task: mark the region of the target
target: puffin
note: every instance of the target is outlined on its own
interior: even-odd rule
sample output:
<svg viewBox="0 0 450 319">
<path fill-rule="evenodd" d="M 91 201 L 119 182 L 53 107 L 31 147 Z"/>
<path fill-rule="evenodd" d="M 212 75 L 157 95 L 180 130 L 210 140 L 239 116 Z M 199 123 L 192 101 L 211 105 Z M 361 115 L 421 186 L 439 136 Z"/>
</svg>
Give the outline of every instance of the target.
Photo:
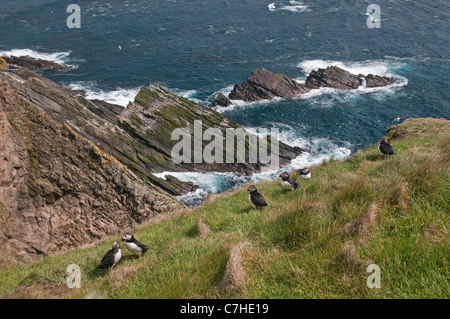
<svg viewBox="0 0 450 319">
<path fill-rule="evenodd" d="M 293 180 L 292 180 L 287 172 L 284 172 L 279 175 L 279 176 L 281 179 L 281 184 L 284 189 L 286 189 L 286 193 L 289 190 L 293 190 L 297 188 L 298 187 L 300 183 Z"/>
<path fill-rule="evenodd" d="M 299 178 L 300 177 L 304 179 L 308 179 L 311 178 L 311 173 L 309 169 L 308 168 L 304 168 L 299 170 L 298 171 Z"/>
<path fill-rule="evenodd" d="M 388 143 L 385 137 L 381 138 L 377 144 L 378 144 L 378 148 L 381 154 L 383 154 L 379 157 L 392 155 L 394 154 L 394 150 L 392 146 Z"/>
<path fill-rule="evenodd" d="M 257 188 L 253 185 L 252 185 L 246 190 L 250 192 L 249 194 L 249 198 L 253 205 L 257 207 L 257 208 L 261 208 L 267 206 L 268 206 L 263 195 L 257 191 Z"/>
<path fill-rule="evenodd" d="M 140 256 L 145 253 L 148 249 L 148 247 L 140 242 L 130 233 L 124 233 L 124 234 L 120 240 L 125 242 L 125 245 L 128 250 L 136 256 L 136 258 Z"/>
<path fill-rule="evenodd" d="M 96 269 L 106 269 L 111 270 L 120 260 L 122 255 L 120 247 L 120 243 L 118 241 L 114 241 L 114 242 L 111 249 L 105 254 L 101 261 L 97 266 Z"/>
</svg>

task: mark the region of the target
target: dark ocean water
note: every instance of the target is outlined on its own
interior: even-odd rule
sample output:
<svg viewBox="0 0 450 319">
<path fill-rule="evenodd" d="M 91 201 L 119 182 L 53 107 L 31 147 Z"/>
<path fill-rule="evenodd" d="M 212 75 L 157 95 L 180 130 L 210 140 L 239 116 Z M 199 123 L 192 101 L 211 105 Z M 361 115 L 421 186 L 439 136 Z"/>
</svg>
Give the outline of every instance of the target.
<svg viewBox="0 0 450 319">
<path fill-rule="evenodd" d="M 399 85 L 382 89 L 350 91 L 318 90 L 296 99 L 256 103 L 238 103 L 227 109 L 218 109 L 223 115 L 231 118 L 250 130 L 276 127 L 280 129 L 280 139 L 289 144 L 311 148 L 311 154 L 295 160 L 291 168 L 314 164 L 331 157 L 344 158 L 352 152 L 375 143 L 389 126 L 410 117 L 450 117 L 450 78 L 449 35 L 450 5 L 449 1 L 354 1 L 307 1 L 217 0 L 90 1 L 30 0 L 15 1 L 1 0 L 0 5 L 0 54 L 28 54 L 63 62 L 72 67 L 66 72 L 46 72 L 55 81 L 70 87 L 88 89 L 90 96 L 125 105 L 133 99 L 140 86 L 156 82 L 190 99 L 208 105 L 219 92 L 229 93 L 233 84 L 244 82 L 253 69 L 262 67 L 304 81 L 310 70 L 336 64 L 354 73 L 389 75 L 399 79 Z M 207 191 L 218 192 L 243 180 L 235 176 L 216 174 L 204 176 L 185 174 L 178 177 L 199 182 Z M 66 8 L 71 2 L 81 6 L 81 29 L 68 29 Z M 373 2 L 381 7 L 381 28 L 368 29 L 366 9 Z M 253 179 L 265 178 L 274 174 L 260 174 Z"/>
</svg>

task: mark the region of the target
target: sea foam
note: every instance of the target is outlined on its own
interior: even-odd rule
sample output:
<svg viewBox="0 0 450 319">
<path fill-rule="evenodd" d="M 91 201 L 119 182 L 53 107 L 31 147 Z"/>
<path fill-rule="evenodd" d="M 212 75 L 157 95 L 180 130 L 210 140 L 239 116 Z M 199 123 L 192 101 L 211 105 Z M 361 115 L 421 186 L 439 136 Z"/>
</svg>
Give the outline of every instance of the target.
<svg viewBox="0 0 450 319">
<path fill-rule="evenodd" d="M 292 0 L 287 4 L 282 2 L 280 3 L 271 3 L 268 5 L 268 9 L 273 12 L 280 11 L 288 11 L 296 13 L 305 12 L 311 12 L 310 6 L 305 4 L 305 3 L 298 1 Z"/>
<path fill-rule="evenodd" d="M 116 104 L 125 107 L 127 106 L 129 102 L 134 101 L 135 96 L 139 93 L 140 87 L 132 88 L 128 89 L 118 88 L 114 89 L 116 90 L 106 91 L 98 88 L 97 84 L 92 81 L 85 82 L 81 81 L 73 82 L 67 85 L 68 88 L 75 90 L 82 90 L 86 91 L 86 97 L 89 99 L 96 99 L 104 101 L 112 104 Z"/>
</svg>

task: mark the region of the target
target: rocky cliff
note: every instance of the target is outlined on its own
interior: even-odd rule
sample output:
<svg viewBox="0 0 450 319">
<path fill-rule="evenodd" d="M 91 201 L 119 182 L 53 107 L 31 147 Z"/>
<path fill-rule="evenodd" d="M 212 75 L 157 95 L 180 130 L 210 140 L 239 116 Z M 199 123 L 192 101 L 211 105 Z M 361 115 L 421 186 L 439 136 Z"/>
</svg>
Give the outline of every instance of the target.
<svg viewBox="0 0 450 319">
<path fill-rule="evenodd" d="M 32 262 L 45 256 L 54 254 L 92 243 L 106 236 L 116 235 L 126 229 L 140 224 L 157 214 L 173 211 L 182 207 L 176 199 L 150 183 L 139 178 L 115 158 L 103 152 L 95 145 L 74 131 L 66 124 L 61 125 L 52 120 L 33 103 L 23 98 L 0 76 L 0 248 L 3 252 L 23 262 Z"/>
</svg>

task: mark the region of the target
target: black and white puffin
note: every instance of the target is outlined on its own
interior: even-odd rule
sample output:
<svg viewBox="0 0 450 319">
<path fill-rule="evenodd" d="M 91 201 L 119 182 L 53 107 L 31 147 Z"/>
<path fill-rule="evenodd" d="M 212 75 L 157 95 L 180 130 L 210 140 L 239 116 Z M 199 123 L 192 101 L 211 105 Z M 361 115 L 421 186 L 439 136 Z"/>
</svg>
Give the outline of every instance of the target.
<svg viewBox="0 0 450 319">
<path fill-rule="evenodd" d="M 394 150 L 392 146 L 388 143 L 385 137 L 384 137 L 382 138 L 381 138 L 377 144 L 378 144 L 378 148 L 382 156 L 387 156 L 392 155 L 394 154 Z"/>
<path fill-rule="evenodd" d="M 284 189 L 286 189 L 286 191 L 296 189 L 299 185 L 300 183 L 293 180 L 292 180 L 287 172 L 284 172 L 279 175 L 279 176 L 281 179 L 281 184 Z"/>
<path fill-rule="evenodd" d="M 309 169 L 308 168 L 304 168 L 299 170 L 298 171 L 299 178 L 300 177 L 304 179 L 308 179 L 311 178 L 311 173 Z"/>
<path fill-rule="evenodd" d="M 121 253 L 120 244 L 118 241 L 114 241 L 114 242 L 111 249 L 105 254 L 101 261 L 97 266 L 96 268 L 99 269 L 106 269 L 111 270 L 120 260 L 122 255 Z"/>
<path fill-rule="evenodd" d="M 259 208 L 266 206 L 268 206 L 263 195 L 257 191 L 257 188 L 253 185 L 252 185 L 246 190 L 250 192 L 249 197 L 249 198 L 253 205 Z"/>
<path fill-rule="evenodd" d="M 120 240 L 125 242 L 125 245 L 128 250 L 135 255 L 139 257 L 140 256 L 148 250 L 148 247 L 140 242 L 130 233 L 125 233 Z"/>
</svg>

